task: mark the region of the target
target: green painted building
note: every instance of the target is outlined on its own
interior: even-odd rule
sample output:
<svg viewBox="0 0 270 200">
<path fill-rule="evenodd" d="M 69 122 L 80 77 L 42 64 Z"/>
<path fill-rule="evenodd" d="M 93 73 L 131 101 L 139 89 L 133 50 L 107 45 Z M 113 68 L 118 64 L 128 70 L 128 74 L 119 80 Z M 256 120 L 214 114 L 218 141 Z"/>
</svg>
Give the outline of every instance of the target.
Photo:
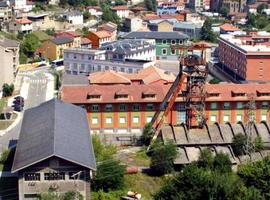
<svg viewBox="0 0 270 200">
<path fill-rule="evenodd" d="M 179 45 L 186 44 L 189 38 L 188 36 L 182 33 L 178 32 L 132 32 L 124 36 L 125 39 L 151 39 L 155 40 L 156 55 L 156 59 L 159 60 L 170 60 L 168 61 L 178 60 L 180 54 L 179 51 L 172 48 L 172 45 Z"/>
</svg>

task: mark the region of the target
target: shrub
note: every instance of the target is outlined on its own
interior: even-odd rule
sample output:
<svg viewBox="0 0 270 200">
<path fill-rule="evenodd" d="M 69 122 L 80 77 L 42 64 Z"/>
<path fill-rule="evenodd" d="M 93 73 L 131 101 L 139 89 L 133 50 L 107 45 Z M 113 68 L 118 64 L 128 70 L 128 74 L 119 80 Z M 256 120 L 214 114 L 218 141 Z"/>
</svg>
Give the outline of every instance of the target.
<svg viewBox="0 0 270 200">
<path fill-rule="evenodd" d="M 153 146 L 151 150 L 151 156 L 150 154 L 151 160 L 150 167 L 156 175 L 164 175 L 164 174 L 172 172 L 174 168 L 173 160 L 177 157 L 177 149 L 175 143 L 171 142 L 164 144 L 163 142 L 159 141 L 157 141 Z"/>
<path fill-rule="evenodd" d="M 143 131 L 141 138 L 141 142 L 145 145 L 148 146 L 150 144 L 152 137 L 152 127 L 150 123 L 147 123 L 144 128 Z"/>
<path fill-rule="evenodd" d="M 262 139 L 261 136 L 257 136 L 255 139 L 254 144 L 254 149 L 255 151 L 259 151 L 264 149 L 264 144 Z"/>
<path fill-rule="evenodd" d="M 8 85 L 10 84 L 4 83 L 2 87 L 3 93 L 3 97 L 6 97 L 11 96 L 14 90 L 14 85 L 12 84 Z"/>
<path fill-rule="evenodd" d="M 8 150 L 3 151 L 0 158 L 0 163 L 4 164 L 8 159 L 10 155 L 11 151 L 12 150 L 6 149 Z"/>
<path fill-rule="evenodd" d="M 232 148 L 234 152 L 235 155 L 237 156 L 244 155 L 245 153 L 245 147 L 247 143 L 247 139 L 248 140 L 247 136 L 240 133 L 238 134 L 236 134 L 233 138 Z"/>
</svg>

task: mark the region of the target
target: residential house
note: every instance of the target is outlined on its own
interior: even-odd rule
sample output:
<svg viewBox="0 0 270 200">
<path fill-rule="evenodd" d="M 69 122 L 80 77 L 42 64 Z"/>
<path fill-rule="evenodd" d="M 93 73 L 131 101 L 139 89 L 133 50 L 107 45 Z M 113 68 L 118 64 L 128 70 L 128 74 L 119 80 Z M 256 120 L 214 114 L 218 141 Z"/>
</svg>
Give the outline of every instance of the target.
<svg viewBox="0 0 270 200">
<path fill-rule="evenodd" d="M 64 50 L 64 64 L 66 73 L 70 74 L 79 75 L 77 74 L 86 75 L 93 72 L 109 70 L 124 72 L 129 73 L 135 73 L 142 69 L 154 64 L 154 62 L 147 61 L 127 60 L 124 61 L 115 59 L 116 60 L 108 60 L 105 56 L 106 50 L 89 49 L 77 48 L 70 48 Z"/>
<path fill-rule="evenodd" d="M 179 51 L 174 49 L 171 45 L 180 44 L 186 44 L 189 38 L 187 35 L 179 32 L 132 32 L 124 36 L 125 39 L 153 39 L 155 40 L 156 54 L 156 60 L 178 60 L 180 53 Z"/>
<path fill-rule="evenodd" d="M 31 33 L 33 29 L 32 22 L 32 21 L 27 18 L 23 18 L 25 17 L 16 19 L 10 21 L 8 25 L 10 26 L 8 28 L 9 32 L 14 33 Z"/>
<path fill-rule="evenodd" d="M 44 42 L 43 43 L 39 49 L 39 51 L 42 57 L 50 60 L 54 60 L 59 59 L 63 57 L 63 51 L 64 49 L 73 47 L 73 39 L 71 38 L 53 38 L 55 39 L 48 40 Z"/>
<path fill-rule="evenodd" d="M 93 172 L 96 171 L 96 162 L 88 126 L 87 117 L 85 110 L 77 106 L 65 103 L 57 99 L 53 99 L 33 108 L 29 109 L 25 111 L 19 138 L 12 167 L 12 172 L 18 172 L 19 197 L 17 199 L 21 200 L 28 199 L 36 199 L 39 194 L 48 192 L 52 190 L 58 194 L 74 191 L 80 193 L 84 200 L 90 200 L 90 184 Z"/>
<path fill-rule="evenodd" d="M 157 15 L 168 14 L 174 14 L 182 10 L 184 10 L 185 6 L 180 2 L 171 2 L 165 1 L 167 2 L 163 1 L 165 2 L 160 3 L 157 5 L 157 9 L 156 11 Z"/>
<path fill-rule="evenodd" d="M 125 40 L 120 40 L 104 44 L 100 49 L 105 50 L 106 50 L 106 60 L 116 60 L 120 61 L 133 60 L 155 61 L 155 40 L 135 39 L 123 39 Z"/>
<path fill-rule="evenodd" d="M 101 17 L 103 13 L 101 7 L 97 6 L 89 6 L 85 9 L 92 15 L 90 16 L 94 16 L 98 19 L 101 19 Z"/>
<path fill-rule="evenodd" d="M 92 44 L 92 48 L 96 49 L 97 48 L 101 47 L 101 45 L 105 43 L 114 41 L 114 40 L 112 33 L 111 33 L 107 31 L 98 31 L 96 32 L 91 32 L 86 36 L 90 41 L 91 39 Z"/>
<path fill-rule="evenodd" d="M 146 28 L 147 28 L 147 23 L 143 21 L 140 17 L 127 17 L 129 18 L 125 18 L 123 31 L 127 32 L 131 32 L 140 30 Z"/>
<path fill-rule="evenodd" d="M 224 34 L 236 32 L 241 30 L 237 27 L 231 24 L 227 23 L 226 23 L 224 24 L 220 26 L 219 25 L 220 30 L 220 34 Z"/>
<path fill-rule="evenodd" d="M 153 21 L 149 21 L 148 26 L 148 28 L 152 31 L 157 31 L 161 32 L 168 31 L 166 32 L 173 31 L 174 23 L 168 20 L 151 20 Z"/>
<path fill-rule="evenodd" d="M 66 31 L 64 32 L 55 32 L 53 36 L 56 38 L 68 38 L 73 39 L 73 43 L 72 47 L 81 47 L 81 35 L 80 35 L 77 33 L 73 31 Z"/>
<path fill-rule="evenodd" d="M 121 6 L 115 6 L 111 8 L 113 12 L 114 11 L 117 15 L 120 19 L 122 19 L 126 18 L 130 15 L 129 14 L 130 11 L 128 7 L 124 5 L 119 5 Z"/>
<path fill-rule="evenodd" d="M 178 22 L 174 24 L 174 31 L 182 32 L 183 33 L 187 35 L 191 38 L 198 38 L 198 40 L 201 36 L 201 29 L 203 25 L 204 21 L 200 20 L 201 21 L 188 21 Z"/>
<path fill-rule="evenodd" d="M 9 5 L 9 2 L 7 1 L 1 1 L 0 4 L 0 23 L 3 22 L 5 22 L 9 20 L 12 16 L 12 11 Z"/>
<path fill-rule="evenodd" d="M 5 83 L 10 84 L 14 82 L 16 73 L 17 67 L 19 63 L 19 42 L 12 40 L 4 38 L 5 39 L 0 39 L 0 61 L 1 59 L 0 69 L 1 73 L 0 74 L 0 90 L 2 89 L 2 85 Z"/>
<path fill-rule="evenodd" d="M 144 11 L 145 13 L 145 8 L 140 6 L 135 6 L 129 9 L 136 15 L 139 15 L 143 13 Z"/>
<path fill-rule="evenodd" d="M 92 48 L 92 43 L 88 38 L 84 37 L 82 37 L 81 40 L 81 47 L 84 48 Z"/>
<path fill-rule="evenodd" d="M 68 12 L 63 14 L 64 19 L 68 21 L 70 24 L 75 25 L 82 25 L 83 23 L 83 14 L 81 12 L 77 11 L 71 11 L 73 12 Z"/>
<path fill-rule="evenodd" d="M 25 0 L 9 0 L 10 4 L 10 5 L 14 10 L 16 13 L 24 11 L 22 12 L 28 12 L 32 10 L 33 9 L 33 5 L 32 2 Z"/>
<path fill-rule="evenodd" d="M 110 33 L 111 33 L 111 41 L 115 41 L 117 38 L 117 24 L 116 24 L 112 22 L 108 22 L 103 24 L 102 24 L 98 26 L 97 31 L 106 31 Z"/>
</svg>

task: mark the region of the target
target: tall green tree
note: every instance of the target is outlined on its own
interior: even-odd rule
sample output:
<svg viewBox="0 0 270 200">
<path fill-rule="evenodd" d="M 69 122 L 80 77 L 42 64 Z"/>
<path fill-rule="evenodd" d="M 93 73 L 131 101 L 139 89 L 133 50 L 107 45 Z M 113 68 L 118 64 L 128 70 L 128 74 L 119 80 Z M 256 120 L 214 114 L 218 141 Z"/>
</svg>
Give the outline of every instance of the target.
<svg viewBox="0 0 270 200">
<path fill-rule="evenodd" d="M 174 164 L 173 165 L 174 160 L 177 156 L 177 149 L 175 143 L 171 142 L 165 144 L 162 142 L 158 140 L 153 146 L 151 150 L 151 155 L 150 153 L 151 161 L 150 166 L 153 171 L 156 175 L 164 175 L 164 174 L 172 172 Z"/>
<path fill-rule="evenodd" d="M 144 0 L 144 2 L 145 6 L 148 11 L 153 11 L 154 9 L 153 1 L 151 0 Z"/>
<path fill-rule="evenodd" d="M 102 7 L 102 12 L 103 12 L 102 16 L 102 20 L 106 22 L 109 22 L 110 21 L 118 25 L 120 25 L 120 19 L 115 12 L 113 12 L 108 4 L 103 4 Z"/>
<path fill-rule="evenodd" d="M 29 34 L 25 35 L 22 43 L 20 47 L 21 48 L 23 53 L 28 56 L 33 56 L 33 54 L 39 46 L 40 45 L 39 40 L 37 36 L 33 34 Z"/>
<path fill-rule="evenodd" d="M 220 10 L 221 15 L 226 18 L 228 18 L 229 14 L 229 8 L 226 6 L 222 6 Z"/>
<path fill-rule="evenodd" d="M 207 41 L 212 42 L 216 42 L 217 40 L 217 36 L 212 29 L 212 19 L 208 17 L 207 19 L 206 17 L 206 19 L 201 30 L 201 39 Z"/>
</svg>

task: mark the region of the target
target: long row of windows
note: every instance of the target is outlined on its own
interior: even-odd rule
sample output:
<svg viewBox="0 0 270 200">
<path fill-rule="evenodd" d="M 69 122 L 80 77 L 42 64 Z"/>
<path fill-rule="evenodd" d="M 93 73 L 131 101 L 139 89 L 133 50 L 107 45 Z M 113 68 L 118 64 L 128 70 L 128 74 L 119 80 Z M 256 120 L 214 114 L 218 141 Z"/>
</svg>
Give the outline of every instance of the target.
<svg viewBox="0 0 270 200">
<path fill-rule="evenodd" d="M 96 104 L 92 104 L 94 105 L 91 105 L 91 111 L 96 112 L 100 111 L 100 105 Z M 127 104 L 119 104 L 118 108 L 120 109 L 118 110 L 122 112 L 127 111 Z M 106 104 L 104 109 L 105 109 L 106 113 L 107 112 L 113 111 L 113 105 L 111 104 Z M 132 111 L 140 111 L 141 107 L 139 104 L 133 104 L 132 107 Z M 154 105 L 151 103 L 147 104 L 146 105 L 146 110 L 150 111 L 154 110 Z"/>
<path fill-rule="evenodd" d="M 210 122 L 217 122 L 218 120 L 218 119 L 217 115 L 210 115 Z M 232 117 L 229 115 L 223 115 L 223 122 L 230 122 L 231 120 L 230 118 Z M 244 120 L 243 115 L 239 114 L 237 114 L 236 117 L 236 122 L 242 121 Z M 261 115 L 261 121 L 266 121 L 267 119 L 267 115 Z"/>
<path fill-rule="evenodd" d="M 65 174 L 65 172 L 52 172 L 50 173 L 44 173 L 44 180 L 47 181 L 61 180 L 65 180 L 66 179 Z M 27 181 L 40 181 L 41 179 L 41 174 L 39 173 L 35 173 L 29 172 L 31 173 L 25 173 L 24 176 L 24 180 Z M 79 173 L 80 177 L 76 177 L 78 173 L 76 172 L 69 172 L 68 175 L 68 179 L 72 180 L 80 178 L 81 179 L 83 179 L 83 173 Z"/>
<path fill-rule="evenodd" d="M 136 116 L 132 117 L 132 123 L 135 124 L 139 124 L 140 122 L 140 118 L 139 116 Z M 127 118 L 125 117 L 119 117 L 118 120 L 119 124 L 126 124 L 127 122 Z M 106 117 L 105 119 L 105 123 L 108 124 L 112 124 L 113 122 L 113 117 Z M 92 117 L 91 119 L 91 123 L 94 124 L 98 124 L 99 122 L 99 118 L 97 117 Z M 146 116 L 146 123 L 147 123 L 151 122 L 152 118 L 152 116 L 148 116 L 147 118 Z"/>
<path fill-rule="evenodd" d="M 236 108 L 238 109 L 242 109 L 248 105 L 246 104 L 245 104 L 242 102 L 237 102 L 236 104 Z M 231 104 L 228 102 L 224 102 L 223 105 L 223 109 L 229 109 L 231 108 Z M 268 109 L 269 107 L 269 106 L 268 102 L 262 102 L 261 104 L 261 108 L 264 109 Z M 210 105 L 210 109 L 217 109 L 218 104 L 216 103 L 218 102 L 212 102 Z"/>
</svg>

